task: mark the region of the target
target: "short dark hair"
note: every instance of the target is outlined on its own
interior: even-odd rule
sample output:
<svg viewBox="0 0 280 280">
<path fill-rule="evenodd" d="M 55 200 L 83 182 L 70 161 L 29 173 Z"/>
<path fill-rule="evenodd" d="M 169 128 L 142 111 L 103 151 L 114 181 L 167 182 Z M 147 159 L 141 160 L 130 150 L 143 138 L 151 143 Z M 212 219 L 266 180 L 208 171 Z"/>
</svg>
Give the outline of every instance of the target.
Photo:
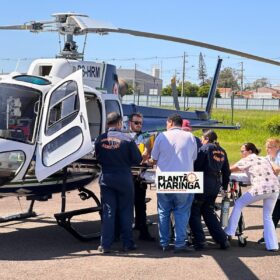
<svg viewBox="0 0 280 280">
<path fill-rule="evenodd" d="M 178 114 L 172 114 L 168 116 L 167 121 L 171 122 L 172 121 L 176 127 L 177 126 L 182 127 L 182 123 L 183 123 L 182 117 Z"/>
<path fill-rule="evenodd" d="M 107 125 L 114 125 L 123 120 L 122 119 L 122 118 L 120 114 L 116 112 L 112 112 L 108 114 L 107 117 Z"/>
<path fill-rule="evenodd" d="M 129 121 L 132 121 L 135 116 L 139 118 L 143 118 L 143 115 L 139 112 L 135 112 L 137 113 L 132 113 L 129 117 Z"/>
<path fill-rule="evenodd" d="M 251 151 L 253 153 L 257 155 L 259 154 L 261 150 L 257 148 L 256 148 L 255 144 L 254 144 L 250 142 L 246 143 L 244 143 L 243 146 L 245 147 L 246 151 Z"/>
<path fill-rule="evenodd" d="M 208 139 L 208 142 L 213 143 L 217 141 L 218 137 L 216 133 L 214 132 L 216 131 L 211 130 L 207 130 L 207 131 L 203 133 L 203 137 Z"/>
</svg>

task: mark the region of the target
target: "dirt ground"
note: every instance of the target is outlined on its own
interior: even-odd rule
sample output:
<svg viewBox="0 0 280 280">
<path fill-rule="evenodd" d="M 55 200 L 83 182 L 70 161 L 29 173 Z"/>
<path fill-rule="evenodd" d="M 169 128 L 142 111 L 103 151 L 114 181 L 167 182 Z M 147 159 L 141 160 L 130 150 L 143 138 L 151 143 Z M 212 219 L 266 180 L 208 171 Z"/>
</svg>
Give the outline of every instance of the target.
<svg viewBox="0 0 280 280">
<path fill-rule="evenodd" d="M 248 245 L 244 248 L 239 247 L 236 237 L 232 242 L 231 248 L 226 251 L 220 250 L 209 238 L 210 250 L 199 252 L 193 252 L 181 254 L 170 252 L 163 253 L 158 248 L 158 242 L 146 242 L 137 240 L 139 232 L 135 231 L 135 238 L 139 249 L 129 253 L 120 252 L 121 243 L 114 244 L 114 253 L 107 255 L 103 255 L 96 250 L 99 244 L 98 240 L 87 242 L 78 241 L 64 229 L 57 225 L 53 215 L 60 211 L 61 200 L 60 195 L 54 195 L 52 199 L 46 202 L 36 202 L 34 209 L 38 215 L 37 217 L 0 224 L 0 279 L 147 279 L 248 279 L 280 279 L 280 254 L 265 251 L 264 245 L 258 245 L 257 240 L 262 236 L 262 208 L 260 203 L 254 204 L 244 210 L 246 228 L 245 232 L 248 237 Z M 25 199 L 5 198 L 0 200 L 0 210 L 1 216 L 20 212 L 28 208 L 28 203 Z M 99 215 L 95 213 L 73 218 L 76 226 L 86 233 L 100 230 Z M 148 204 L 148 218 L 153 222 L 149 228 L 154 236 L 158 236 L 157 229 L 156 192 L 149 189 L 147 196 L 153 199 Z M 81 201 L 78 195 L 78 191 L 67 194 L 67 211 L 92 206 L 92 201 Z M 99 195 L 99 187 L 95 184 L 91 184 L 90 189 Z M 280 229 L 278 228 L 277 233 L 280 241 Z"/>
</svg>

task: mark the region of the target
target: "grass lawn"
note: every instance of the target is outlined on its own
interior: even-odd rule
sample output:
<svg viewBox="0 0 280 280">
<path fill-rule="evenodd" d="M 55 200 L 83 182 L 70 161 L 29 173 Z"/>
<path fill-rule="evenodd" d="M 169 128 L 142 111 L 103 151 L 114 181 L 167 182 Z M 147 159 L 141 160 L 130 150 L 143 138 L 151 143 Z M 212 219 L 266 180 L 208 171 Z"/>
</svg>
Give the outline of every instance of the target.
<svg viewBox="0 0 280 280">
<path fill-rule="evenodd" d="M 272 111 L 250 110 L 234 110 L 233 122 L 234 124 L 239 123 L 241 127 L 239 130 L 214 130 L 218 135 L 218 141 L 222 147 L 226 150 L 231 165 L 240 159 L 240 147 L 243 143 L 250 142 L 254 143 L 257 147 L 261 149 L 261 155 L 265 155 L 266 153 L 264 145 L 267 138 L 274 136 L 280 137 L 280 135 L 273 135 L 262 125 L 266 120 L 271 118 L 271 117 L 279 115 L 280 111 Z M 216 119 L 220 121 L 224 124 L 231 124 L 231 110 L 224 110 L 220 109 L 218 110 L 213 110 L 211 118 Z M 201 135 L 201 131 L 195 131 L 194 134 L 200 137 Z"/>
</svg>

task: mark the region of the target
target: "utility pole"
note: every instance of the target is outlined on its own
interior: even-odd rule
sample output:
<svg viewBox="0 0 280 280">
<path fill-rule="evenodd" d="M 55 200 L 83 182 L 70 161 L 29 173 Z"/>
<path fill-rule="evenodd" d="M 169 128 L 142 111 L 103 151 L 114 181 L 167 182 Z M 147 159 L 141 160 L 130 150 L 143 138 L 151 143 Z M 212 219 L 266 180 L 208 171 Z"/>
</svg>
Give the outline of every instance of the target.
<svg viewBox="0 0 280 280">
<path fill-rule="evenodd" d="M 243 94 L 243 82 L 244 78 L 243 74 L 244 70 L 243 66 L 243 62 L 240 62 L 241 66 L 241 71 L 240 69 L 241 73 L 240 77 L 241 81 L 241 97 Z"/>
<path fill-rule="evenodd" d="M 134 95 L 133 93 L 134 97 L 134 102 L 135 104 L 136 90 L 136 64 L 135 62 L 134 72 L 133 87 Z"/>
<path fill-rule="evenodd" d="M 183 64 L 182 79 L 182 85 L 181 92 L 181 96 L 184 96 L 184 89 L 185 75 L 185 58 L 186 56 L 184 51 L 183 58 Z"/>
</svg>

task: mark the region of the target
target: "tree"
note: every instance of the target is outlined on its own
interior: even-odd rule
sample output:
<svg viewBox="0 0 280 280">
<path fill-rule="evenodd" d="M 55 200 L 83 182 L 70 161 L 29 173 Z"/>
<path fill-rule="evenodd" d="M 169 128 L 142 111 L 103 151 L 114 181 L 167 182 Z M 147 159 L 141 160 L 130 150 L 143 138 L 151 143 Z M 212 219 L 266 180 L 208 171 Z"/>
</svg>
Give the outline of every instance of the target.
<svg viewBox="0 0 280 280">
<path fill-rule="evenodd" d="M 253 82 L 251 87 L 253 88 L 251 89 L 256 89 L 261 87 L 265 87 L 270 85 L 270 81 L 266 78 L 263 77 L 263 78 L 258 79 Z"/>
<path fill-rule="evenodd" d="M 198 93 L 199 86 L 195 84 L 193 84 L 190 82 L 185 82 L 184 85 L 184 96 L 195 97 L 197 96 L 197 91 Z M 178 92 L 181 92 L 182 87 L 182 83 L 180 83 L 178 87 Z"/>
<path fill-rule="evenodd" d="M 206 67 L 202 53 L 200 51 L 199 60 L 198 75 L 198 79 L 201 80 L 201 85 L 204 85 L 205 83 L 205 81 L 207 77 L 207 72 Z"/>
<path fill-rule="evenodd" d="M 161 94 L 163 96 L 171 96 L 172 94 L 172 92 L 171 85 L 168 85 L 162 89 Z"/>
<path fill-rule="evenodd" d="M 200 87 L 199 86 L 198 95 L 200 97 L 207 97 L 210 89 L 210 85 L 209 84 L 205 84 L 207 85 L 204 85 Z M 216 97 L 221 97 L 218 90 L 216 90 L 215 98 Z"/>
<path fill-rule="evenodd" d="M 225 88 L 231 88 L 234 90 L 240 89 L 239 88 L 238 81 L 238 77 L 237 72 L 236 70 L 230 67 L 226 67 L 228 68 L 223 69 L 220 73 L 218 84 L 218 87 Z"/>
<path fill-rule="evenodd" d="M 126 95 L 133 95 L 134 94 L 134 90 L 132 85 L 130 84 L 128 84 L 127 91 Z"/>
</svg>

